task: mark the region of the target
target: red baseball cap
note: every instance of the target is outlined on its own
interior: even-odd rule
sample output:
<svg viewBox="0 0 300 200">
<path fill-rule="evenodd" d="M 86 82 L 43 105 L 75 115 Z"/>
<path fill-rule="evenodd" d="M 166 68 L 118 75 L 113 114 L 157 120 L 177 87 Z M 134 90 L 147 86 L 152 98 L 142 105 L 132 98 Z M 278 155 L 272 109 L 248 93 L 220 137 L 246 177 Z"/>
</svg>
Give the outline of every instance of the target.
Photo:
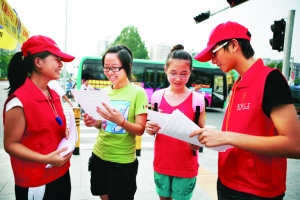
<svg viewBox="0 0 300 200">
<path fill-rule="evenodd" d="M 228 39 L 245 39 L 250 41 L 251 37 L 250 32 L 249 34 L 248 29 L 241 25 L 235 22 L 228 21 L 228 22 L 220 24 L 215 28 L 214 28 L 210 34 L 208 44 L 207 42 L 207 47 L 194 57 L 197 60 L 202 62 L 206 62 L 212 59 L 210 50 L 219 42 Z"/>
<path fill-rule="evenodd" d="M 23 56 L 25 57 L 31 55 L 39 53 L 46 51 L 48 51 L 53 54 L 57 56 L 61 57 L 62 61 L 66 62 L 70 62 L 74 60 L 75 57 L 65 53 L 60 50 L 57 45 L 51 38 L 45 36 L 39 35 L 38 35 L 30 37 L 26 42 L 24 42 L 21 48 Z"/>
</svg>

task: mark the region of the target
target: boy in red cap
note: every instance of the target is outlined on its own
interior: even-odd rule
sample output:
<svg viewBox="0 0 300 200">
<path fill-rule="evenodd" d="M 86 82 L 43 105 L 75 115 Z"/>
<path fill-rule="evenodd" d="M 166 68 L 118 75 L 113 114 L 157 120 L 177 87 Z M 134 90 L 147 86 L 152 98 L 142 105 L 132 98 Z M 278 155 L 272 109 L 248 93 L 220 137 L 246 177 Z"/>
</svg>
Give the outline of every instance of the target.
<svg viewBox="0 0 300 200">
<path fill-rule="evenodd" d="M 21 47 L 22 51 L 14 54 L 10 61 L 8 68 L 8 75 L 9 85 L 8 97 L 4 104 L 3 113 L 4 135 L 4 149 L 10 156 L 11 164 L 13 171 L 15 183 L 15 194 L 16 200 L 27 199 L 70 199 L 71 193 L 71 183 L 69 171 L 71 152 L 63 157 L 60 155 L 68 149 L 68 146 L 57 150 L 58 145 L 63 138 L 68 138 L 69 132 L 66 126 L 66 121 L 59 95 L 47 86 L 49 81 L 58 79 L 63 66 L 62 61 L 67 62 L 71 62 L 75 57 L 62 52 L 51 38 L 39 35 L 30 37 Z M 47 164 L 54 165 L 48 169 Z"/>
<path fill-rule="evenodd" d="M 298 117 L 293 102 L 290 90 L 286 80 L 280 72 L 276 69 L 272 69 L 264 65 L 261 59 L 254 59 L 254 51 L 250 43 L 251 35 L 247 28 L 237 23 L 231 21 L 218 25 L 211 33 L 206 48 L 197 55 L 195 59 L 203 62 L 212 60 L 212 63 L 218 65 L 222 71 L 226 73 L 234 69 L 241 75 L 232 87 L 232 92 L 224 118 L 223 122 L 222 131 L 205 128 L 193 132 L 190 137 L 197 135 L 200 142 L 208 147 L 213 147 L 223 145 L 231 145 L 235 147 L 219 153 L 217 191 L 219 200 L 232 199 L 283 199 L 286 188 L 286 174 L 287 162 L 286 157 L 295 158 L 300 158 L 300 126 Z"/>
</svg>

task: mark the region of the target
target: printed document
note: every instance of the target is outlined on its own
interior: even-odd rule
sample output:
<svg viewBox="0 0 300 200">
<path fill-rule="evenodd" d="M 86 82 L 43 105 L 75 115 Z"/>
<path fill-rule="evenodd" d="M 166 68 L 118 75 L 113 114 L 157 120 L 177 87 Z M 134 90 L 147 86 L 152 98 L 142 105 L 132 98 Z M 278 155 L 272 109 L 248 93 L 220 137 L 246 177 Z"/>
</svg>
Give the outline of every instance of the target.
<svg viewBox="0 0 300 200">
<path fill-rule="evenodd" d="M 65 147 L 68 147 L 69 148 L 65 151 L 60 153 L 60 157 L 61 155 L 62 157 L 68 154 L 73 151 L 76 145 L 76 143 L 78 140 L 78 133 L 77 131 L 75 119 L 73 111 L 69 111 L 69 121 L 70 119 L 69 128 L 69 137 L 68 139 L 64 138 L 62 139 L 57 148 L 58 149 L 56 150 L 61 149 Z M 45 167 L 47 168 L 51 168 L 52 166 L 53 165 L 49 164 Z"/>
<path fill-rule="evenodd" d="M 195 130 L 197 130 L 201 127 L 198 126 L 181 112 L 182 111 L 177 110 L 173 111 L 173 113 L 172 114 L 168 114 L 162 113 L 157 112 L 154 114 L 155 111 L 150 111 L 149 109 L 148 114 L 148 118 L 152 121 L 158 124 L 161 128 L 159 132 L 160 134 L 164 134 L 177 139 L 193 144 L 199 146 L 207 148 L 206 146 L 200 143 L 197 136 L 195 136 L 189 139 L 189 135 Z M 224 146 L 214 147 L 209 147 L 209 150 L 210 149 L 222 152 L 226 151 L 227 149 L 233 147 L 229 145 L 222 145 Z"/>
<path fill-rule="evenodd" d="M 74 97 L 84 111 L 86 113 L 87 113 L 95 119 L 98 120 L 104 120 L 104 119 L 98 112 L 97 114 L 96 108 L 97 106 L 101 108 L 102 109 L 106 110 L 102 104 L 102 102 L 103 102 L 112 108 L 112 106 L 109 98 L 107 93 L 103 90 L 77 90 L 71 89 L 71 91 L 74 96 Z"/>
<path fill-rule="evenodd" d="M 156 112 L 158 111 L 148 110 L 147 111 L 148 115 L 147 119 L 156 123 L 161 127 L 163 127 L 163 126 L 166 122 L 171 116 L 171 114 Z"/>
</svg>

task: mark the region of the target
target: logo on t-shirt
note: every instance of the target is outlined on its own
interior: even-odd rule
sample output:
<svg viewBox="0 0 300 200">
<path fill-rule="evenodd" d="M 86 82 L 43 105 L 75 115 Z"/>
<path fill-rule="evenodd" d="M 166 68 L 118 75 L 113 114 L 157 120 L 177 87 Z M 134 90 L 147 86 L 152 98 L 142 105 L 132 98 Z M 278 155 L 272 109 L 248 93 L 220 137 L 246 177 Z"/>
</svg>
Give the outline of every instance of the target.
<svg viewBox="0 0 300 200">
<path fill-rule="evenodd" d="M 112 107 L 120 111 L 125 118 L 127 121 L 128 119 L 128 115 L 130 104 L 130 102 L 129 101 L 119 100 L 111 100 Z M 109 121 L 103 121 L 102 125 L 103 131 L 104 129 L 107 133 L 108 132 L 116 134 L 125 134 L 126 132 L 126 130 L 114 123 Z"/>
</svg>

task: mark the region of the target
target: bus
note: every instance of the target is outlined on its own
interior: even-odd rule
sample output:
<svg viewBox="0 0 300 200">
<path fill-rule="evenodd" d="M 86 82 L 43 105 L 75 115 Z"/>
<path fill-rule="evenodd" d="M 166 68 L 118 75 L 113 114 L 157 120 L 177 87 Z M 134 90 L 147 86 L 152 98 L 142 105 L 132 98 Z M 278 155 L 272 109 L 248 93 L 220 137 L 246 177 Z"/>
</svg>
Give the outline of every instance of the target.
<svg viewBox="0 0 300 200">
<path fill-rule="evenodd" d="M 193 60 L 193 68 L 192 73 L 186 85 L 190 89 L 192 90 L 194 85 L 195 80 L 202 80 L 202 88 L 198 92 L 202 93 L 205 97 L 205 102 L 206 108 L 223 108 L 228 93 L 227 90 L 228 87 L 226 74 L 217 67 L 209 62 L 200 62 L 196 60 Z M 164 70 L 165 61 L 160 61 L 140 59 L 133 59 L 132 70 L 133 78 L 134 78 L 133 82 L 138 85 L 144 88 L 147 94 L 149 102 L 152 94 L 155 90 L 168 87 L 169 84 Z M 77 80 L 77 88 L 79 90 L 84 80 L 88 79 L 90 84 L 96 89 L 100 89 L 111 85 L 110 81 L 106 77 L 102 69 L 102 57 L 87 56 L 82 58 L 78 67 Z"/>
</svg>

